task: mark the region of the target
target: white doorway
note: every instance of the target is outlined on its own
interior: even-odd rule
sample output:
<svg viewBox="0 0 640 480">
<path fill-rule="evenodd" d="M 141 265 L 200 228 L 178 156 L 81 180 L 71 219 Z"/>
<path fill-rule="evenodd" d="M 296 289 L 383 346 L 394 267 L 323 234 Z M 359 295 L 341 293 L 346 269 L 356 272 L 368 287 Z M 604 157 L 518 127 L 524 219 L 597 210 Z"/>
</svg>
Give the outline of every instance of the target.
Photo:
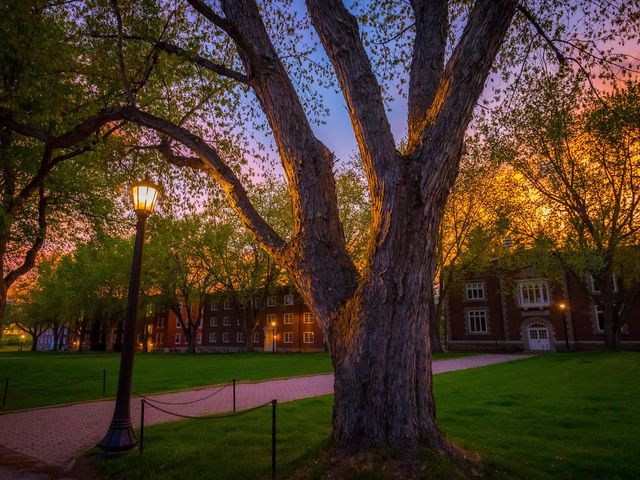
<svg viewBox="0 0 640 480">
<path fill-rule="evenodd" d="M 530 350 L 539 351 L 551 351 L 551 346 L 549 336 L 549 332 L 548 327 L 540 323 L 533 323 L 527 328 L 528 334 L 528 342 Z"/>
<path fill-rule="evenodd" d="M 277 342 L 276 344 L 277 336 L 277 331 L 275 327 L 266 326 L 263 330 L 264 332 L 264 352 L 275 352 L 277 348 Z"/>
</svg>

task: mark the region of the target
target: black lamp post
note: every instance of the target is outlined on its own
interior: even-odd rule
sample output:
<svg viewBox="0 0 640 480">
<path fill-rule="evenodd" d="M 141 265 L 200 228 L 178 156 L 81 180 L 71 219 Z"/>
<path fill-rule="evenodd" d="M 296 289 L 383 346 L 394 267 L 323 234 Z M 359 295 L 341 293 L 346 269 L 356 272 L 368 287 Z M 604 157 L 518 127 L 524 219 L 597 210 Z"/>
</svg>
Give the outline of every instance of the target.
<svg viewBox="0 0 640 480">
<path fill-rule="evenodd" d="M 272 323 L 271 321 L 272 333 L 272 353 L 275 353 L 276 345 L 276 331 L 277 333 L 276 327 L 276 323 L 274 320 Z"/>
<path fill-rule="evenodd" d="M 565 344 L 566 351 L 570 351 L 568 335 L 567 321 L 566 304 L 564 303 L 560 303 L 559 306 L 562 312 L 564 330 Z"/>
<path fill-rule="evenodd" d="M 156 203 L 159 188 L 151 182 L 144 181 L 139 183 L 132 188 L 132 197 L 134 209 L 137 215 L 136 235 L 128 296 L 127 310 L 123 328 L 123 337 L 118 384 L 115 407 L 113 417 L 107 433 L 99 445 L 103 453 L 107 455 L 116 455 L 121 452 L 128 451 L 136 446 L 137 440 L 134 434 L 130 414 L 130 400 L 135 342 L 136 326 L 144 234 L 146 220 L 153 211 Z"/>
</svg>

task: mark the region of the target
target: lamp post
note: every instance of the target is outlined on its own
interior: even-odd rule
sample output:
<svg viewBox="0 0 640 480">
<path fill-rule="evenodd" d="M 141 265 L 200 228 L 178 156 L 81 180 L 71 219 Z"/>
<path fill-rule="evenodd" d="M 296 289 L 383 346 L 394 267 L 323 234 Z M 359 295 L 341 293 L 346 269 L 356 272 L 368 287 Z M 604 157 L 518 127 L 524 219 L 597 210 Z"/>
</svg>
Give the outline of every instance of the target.
<svg viewBox="0 0 640 480">
<path fill-rule="evenodd" d="M 564 329 L 565 345 L 566 351 L 570 351 L 568 336 L 567 322 L 566 305 L 565 303 L 561 303 L 558 305 L 562 313 L 563 323 Z"/>
<path fill-rule="evenodd" d="M 123 339 L 116 400 L 113 416 L 108 431 L 99 445 L 104 455 L 116 455 L 122 452 L 130 450 L 136 446 L 137 440 L 134 434 L 130 414 L 130 400 L 135 342 L 136 326 L 144 234 L 146 220 L 153 211 L 156 203 L 159 188 L 148 180 L 139 183 L 132 188 L 132 196 L 133 206 L 137 216 L 136 234 L 129 289 L 126 315 L 123 328 Z"/>
<path fill-rule="evenodd" d="M 272 353 L 275 353 L 276 345 L 276 322 L 274 321 L 271 322 L 272 332 Z"/>
</svg>

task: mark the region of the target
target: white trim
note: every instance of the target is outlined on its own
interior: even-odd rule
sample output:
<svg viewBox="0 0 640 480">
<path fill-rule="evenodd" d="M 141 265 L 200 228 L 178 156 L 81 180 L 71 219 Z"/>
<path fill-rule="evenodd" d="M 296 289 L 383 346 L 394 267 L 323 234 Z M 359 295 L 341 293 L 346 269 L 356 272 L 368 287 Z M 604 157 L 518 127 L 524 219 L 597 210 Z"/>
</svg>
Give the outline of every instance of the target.
<svg viewBox="0 0 640 480">
<path fill-rule="evenodd" d="M 306 331 L 308 332 L 303 332 L 303 343 L 307 344 L 311 344 L 314 343 L 314 336 L 315 338 L 314 332 Z"/>
<path fill-rule="evenodd" d="M 517 282 L 518 300 L 518 305 L 523 308 L 530 308 L 551 306 L 549 283 L 546 279 L 526 279 Z M 523 287 L 527 287 L 526 291 L 527 294 L 525 298 Z M 534 297 L 534 301 L 530 301 L 532 296 Z"/>
<path fill-rule="evenodd" d="M 482 281 L 478 281 L 474 282 L 469 282 L 465 283 L 465 293 L 464 291 L 465 300 L 471 300 L 469 301 L 478 300 L 486 300 L 487 296 L 486 291 L 486 282 Z M 483 295 L 475 297 L 474 294 L 479 292 Z"/>
<path fill-rule="evenodd" d="M 285 343 L 289 344 L 293 343 L 293 332 L 283 332 L 283 343 Z"/>
</svg>

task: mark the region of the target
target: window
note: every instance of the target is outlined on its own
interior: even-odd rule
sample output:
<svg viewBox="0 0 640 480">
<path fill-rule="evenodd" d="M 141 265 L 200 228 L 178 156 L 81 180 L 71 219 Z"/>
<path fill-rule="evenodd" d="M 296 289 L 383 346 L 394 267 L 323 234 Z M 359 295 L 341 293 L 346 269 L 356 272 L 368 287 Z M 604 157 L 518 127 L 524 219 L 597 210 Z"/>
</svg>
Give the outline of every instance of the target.
<svg viewBox="0 0 640 480">
<path fill-rule="evenodd" d="M 600 284 L 595 277 L 591 274 L 589 274 L 589 281 L 590 291 L 593 293 L 600 293 L 601 291 L 601 286 Z M 612 273 L 613 291 L 616 292 L 618 291 L 617 281 L 616 277 Z"/>
<path fill-rule="evenodd" d="M 211 327 L 217 326 L 217 317 L 210 317 L 210 323 L 209 321 Z"/>
<path fill-rule="evenodd" d="M 595 326 L 597 332 L 604 332 L 605 328 L 605 324 L 604 309 L 600 305 L 596 304 L 593 307 L 593 317 Z"/>
<path fill-rule="evenodd" d="M 218 310 L 218 306 L 217 303 L 211 303 L 210 308 L 211 311 L 216 311 Z"/>
<path fill-rule="evenodd" d="M 181 327 L 181 323 L 180 318 L 177 318 L 176 321 L 176 327 L 179 328 Z"/>
<path fill-rule="evenodd" d="M 266 318 L 267 322 L 267 323 L 270 327 L 272 323 L 275 322 L 276 322 L 276 315 L 274 314 L 267 314 Z"/>
<path fill-rule="evenodd" d="M 157 320 L 157 324 L 158 328 L 164 328 L 165 326 L 165 318 L 160 318 Z"/>
<path fill-rule="evenodd" d="M 283 343 L 293 343 L 293 332 L 284 332 L 283 337 Z"/>
<path fill-rule="evenodd" d="M 549 294 L 547 281 L 543 280 L 530 280 L 526 281 L 518 282 L 519 301 L 520 307 L 540 307 L 549 305 Z"/>
<path fill-rule="evenodd" d="M 223 343 L 229 343 L 230 341 L 230 333 L 228 332 L 224 332 L 222 338 Z"/>
<path fill-rule="evenodd" d="M 162 313 L 166 313 L 167 309 L 167 306 L 165 304 L 162 304 L 158 305 L 158 312 Z"/>
<path fill-rule="evenodd" d="M 253 343 L 256 344 L 260 343 L 260 333 L 256 331 L 253 335 Z"/>
<path fill-rule="evenodd" d="M 284 316 L 283 323 L 286 324 L 293 324 L 293 313 L 285 313 Z"/>
<path fill-rule="evenodd" d="M 240 318 L 237 318 L 236 322 L 236 326 L 239 327 L 241 326 L 241 322 Z"/>
<path fill-rule="evenodd" d="M 276 305 L 276 297 L 274 296 L 268 296 L 267 299 L 267 307 L 275 307 Z"/>
<path fill-rule="evenodd" d="M 465 288 L 465 298 L 468 300 L 481 300 L 485 299 L 485 282 L 472 282 L 470 283 L 466 283 Z"/>
<path fill-rule="evenodd" d="M 314 332 L 304 332 L 303 337 L 303 342 L 306 343 L 314 343 Z"/>
<path fill-rule="evenodd" d="M 254 301 L 254 306 L 255 308 L 259 308 L 260 306 L 260 299 L 258 298 L 254 298 L 253 303 Z"/>
<path fill-rule="evenodd" d="M 226 310 L 231 310 L 231 301 L 229 299 L 225 299 L 223 305 L 223 309 Z"/>
<path fill-rule="evenodd" d="M 215 333 L 209 333 L 209 343 L 217 343 L 217 334 Z"/>
<path fill-rule="evenodd" d="M 245 343 L 245 334 L 242 332 L 237 332 L 236 337 L 236 343 L 241 343 L 241 344 Z"/>
<path fill-rule="evenodd" d="M 202 342 L 202 335 L 203 334 L 199 333 L 197 335 L 197 344 L 201 344 Z"/>
<path fill-rule="evenodd" d="M 294 295 L 292 294 L 286 294 L 288 295 L 284 295 L 284 305 L 285 305 L 289 306 L 294 304 Z"/>
<path fill-rule="evenodd" d="M 313 322 L 313 317 L 311 312 L 304 312 L 303 315 L 303 323 L 308 324 L 312 324 Z"/>
<path fill-rule="evenodd" d="M 477 309 L 473 310 L 467 310 L 468 329 L 469 333 L 473 334 L 484 333 L 488 333 L 487 322 L 487 313 L 485 309 Z"/>
<path fill-rule="evenodd" d="M 229 316 L 225 316 L 224 318 L 223 316 L 223 326 L 230 326 L 231 324 L 231 318 Z"/>
<path fill-rule="evenodd" d="M 181 336 L 179 333 L 175 335 L 175 344 L 178 345 L 181 341 Z"/>
</svg>

